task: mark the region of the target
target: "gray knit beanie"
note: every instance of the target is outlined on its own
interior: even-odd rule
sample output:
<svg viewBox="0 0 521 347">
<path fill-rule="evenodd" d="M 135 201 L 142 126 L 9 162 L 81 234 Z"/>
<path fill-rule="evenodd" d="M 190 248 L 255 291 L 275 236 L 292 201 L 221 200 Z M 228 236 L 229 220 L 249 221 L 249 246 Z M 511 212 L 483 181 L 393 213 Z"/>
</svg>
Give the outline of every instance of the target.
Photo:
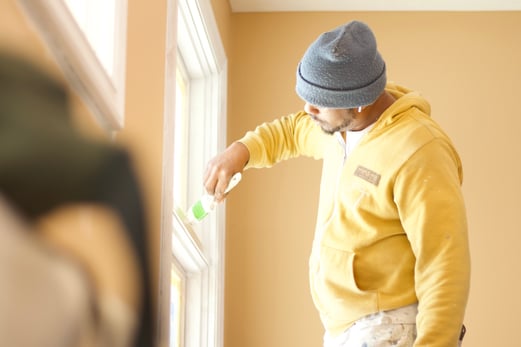
<svg viewBox="0 0 521 347">
<path fill-rule="evenodd" d="M 349 109 L 368 105 L 374 102 L 383 91 L 386 84 L 386 70 L 385 63 L 377 50 L 376 39 L 370 28 L 364 23 L 357 21 L 352 21 L 331 31 L 321 34 L 315 42 L 310 45 L 303 57 L 297 69 L 296 93 L 304 100 L 314 106 L 332 108 L 344 108 Z"/>
</svg>

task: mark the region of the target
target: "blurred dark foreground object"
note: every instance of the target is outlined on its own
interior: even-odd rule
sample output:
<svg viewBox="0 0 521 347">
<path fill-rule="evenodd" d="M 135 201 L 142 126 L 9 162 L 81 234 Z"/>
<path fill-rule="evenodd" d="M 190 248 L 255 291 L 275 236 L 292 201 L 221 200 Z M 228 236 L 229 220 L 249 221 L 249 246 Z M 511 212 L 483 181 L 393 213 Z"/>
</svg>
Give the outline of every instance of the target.
<svg viewBox="0 0 521 347">
<path fill-rule="evenodd" d="M 26 270 L 15 277 L 6 266 L 0 267 L 0 288 L 8 284 L 16 293 L 16 285 L 21 288 L 16 298 L 6 298 L 8 291 L 0 289 L 0 322 L 8 316 L 15 320 L 9 324 L 20 324 L 25 335 L 39 332 L 39 323 L 43 326 L 53 319 L 64 319 L 52 322 L 66 336 L 61 343 L 48 346 L 65 347 L 81 345 L 80 337 L 73 333 L 84 320 L 69 318 L 91 316 L 94 320 L 91 328 L 93 334 L 110 335 L 111 324 L 107 320 L 111 306 L 117 311 L 116 305 L 104 305 L 101 293 L 113 284 L 104 285 L 103 280 L 111 277 L 107 269 L 118 272 L 118 267 L 99 258 L 96 242 L 77 247 L 53 254 L 58 248 L 47 245 L 38 235 L 37 221 L 54 211 L 72 206 L 88 205 L 112 211 L 119 220 L 121 229 L 132 251 L 125 253 L 129 258 L 127 263 L 136 265 L 138 301 L 134 308 L 130 305 L 119 312 L 134 310 L 135 324 L 128 332 L 118 331 L 129 335 L 126 346 L 153 347 L 153 323 L 144 212 L 140 190 L 129 156 L 125 150 L 109 143 L 99 142 L 83 137 L 73 126 L 68 107 L 67 92 L 63 85 L 30 63 L 0 51 L 0 209 L 0 244 L 12 245 L 12 252 L 4 253 L 2 260 L 7 264 L 10 259 Z M 74 303 L 68 309 L 88 312 L 62 312 L 53 317 L 52 303 L 55 298 L 49 288 L 61 282 L 52 276 L 41 276 L 47 272 L 59 277 L 71 279 L 63 304 Z M 10 300 L 19 300 L 24 304 L 33 303 L 31 319 L 5 311 L 13 305 L 3 306 Z M 110 222 L 99 226 L 99 240 L 104 240 L 108 224 L 118 228 L 117 223 Z M 0 326 L 0 346 L 13 345 L 11 341 L 2 341 L 5 327 Z M 70 229 L 69 241 L 60 244 L 74 244 L 77 230 Z M 121 271 L 111 275 L 124 280 L 126 274 Z M 92 218 L 92 230 L 97 230 L 97 218 Z M 22 290 L 29 288 L 27 282 L 36 285 L 32 292 Z M 29 261 L 46 257 L 46 261 Z M 22 253 L 27 255 L 16 260 Z M 119 244 L 114 244 L 114 249 L 118 249 Z M 76 257 L 74 252 L 82 253 Z M 36 326 L 27 325 L 29 321 Z M 45 295 L 51 295 L 47 301 Z"/>
</svg>

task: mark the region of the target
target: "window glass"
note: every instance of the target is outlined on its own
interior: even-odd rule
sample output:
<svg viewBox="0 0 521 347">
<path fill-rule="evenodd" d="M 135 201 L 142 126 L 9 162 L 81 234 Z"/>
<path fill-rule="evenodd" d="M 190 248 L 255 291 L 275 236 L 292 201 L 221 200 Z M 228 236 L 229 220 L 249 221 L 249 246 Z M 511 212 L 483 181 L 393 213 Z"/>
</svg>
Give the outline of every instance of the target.
<svg viewBox="0 0 521 347">
<path fill-rule="evenodd" d="M 116 0 L 64 0 L 79 26 L 85 35 L 96 55 L 109 75 L 114 77 L 114 50 L 115 44 L 116 6 Z"/>
<path fill-rule="evenodd" d="M 187 186 L 189 183 L 187 178 L 189 149 L 189 117 L 190 83 L 181 57 L 177 56 L 176 83 L 176 103 L 174 127 L 174 182 L 173 186 L 174 192 L 174 204 L 183 211 L 186 211 L 188 202 L 187 199 Z"/>
</svg>

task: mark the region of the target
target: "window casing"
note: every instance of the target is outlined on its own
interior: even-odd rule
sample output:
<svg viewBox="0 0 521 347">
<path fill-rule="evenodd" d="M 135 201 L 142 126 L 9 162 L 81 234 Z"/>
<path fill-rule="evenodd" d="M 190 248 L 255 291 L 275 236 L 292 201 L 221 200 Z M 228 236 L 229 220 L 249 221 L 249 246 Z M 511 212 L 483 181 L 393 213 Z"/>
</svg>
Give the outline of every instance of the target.
<svg viewBox="0 0 521 347">
<path fill-rule="evenodd" d="M 207 216 L 201 224 L 187 225 L 183 214 L 203 193 L 203 175 L 206 164 L 211 158 L 224 149 L 226 142 L 226 78 L 227 72 L 226 59 L 209 0 L 179 0 L 177 4 L 176 37 L 176 112 L 174 124 L 174 145 L 173 182 L 174 210 L 172 214 L 172 266 L 178 267 L 184 292 L 181 296 L 181 304 L 184 308 L 182 346 L 223 346 L 224 252 L 224 205 L 220 205 L 217 210 Z M 171 342 L 175 338 L 171 332 L 170 336 Z M 171 298 L 170 302 L 175 305 Z"/>
<path fill-rule="evenodd" d="M 127 0 L 17 0 L 21 7 L 33 23 L 71 84 L 88 105 L 98 121 L 107 131 L 114 131 L 121 129 L 124 124 L 125 84 L 127 17 Z"/>
</svg>

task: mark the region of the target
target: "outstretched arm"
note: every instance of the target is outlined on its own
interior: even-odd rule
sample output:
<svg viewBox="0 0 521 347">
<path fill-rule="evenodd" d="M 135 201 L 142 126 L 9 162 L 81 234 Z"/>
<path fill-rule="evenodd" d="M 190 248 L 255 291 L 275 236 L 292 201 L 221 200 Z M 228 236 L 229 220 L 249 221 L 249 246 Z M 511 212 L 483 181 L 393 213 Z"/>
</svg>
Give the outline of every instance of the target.
<svg viewBox="0 0 521 347">
<path fill-rule="evenodd" d="M 327 137 L 305 112 L 298 112 L 258 126 L 254 131 L 250 131 L 238 141 L 233 143 L 223 152 L 210 160 L 204 178 L 204 185 L 208 193 L 215 196 L 217 201 L 222 201 L 225 197 L 225 190 L 232 176 L 236 173 L 250 167 L 261 168 L 270 167 L 281 161 L 303 155 L 318 159 L 322 157 L 324 140 Z"/>
</svg>

